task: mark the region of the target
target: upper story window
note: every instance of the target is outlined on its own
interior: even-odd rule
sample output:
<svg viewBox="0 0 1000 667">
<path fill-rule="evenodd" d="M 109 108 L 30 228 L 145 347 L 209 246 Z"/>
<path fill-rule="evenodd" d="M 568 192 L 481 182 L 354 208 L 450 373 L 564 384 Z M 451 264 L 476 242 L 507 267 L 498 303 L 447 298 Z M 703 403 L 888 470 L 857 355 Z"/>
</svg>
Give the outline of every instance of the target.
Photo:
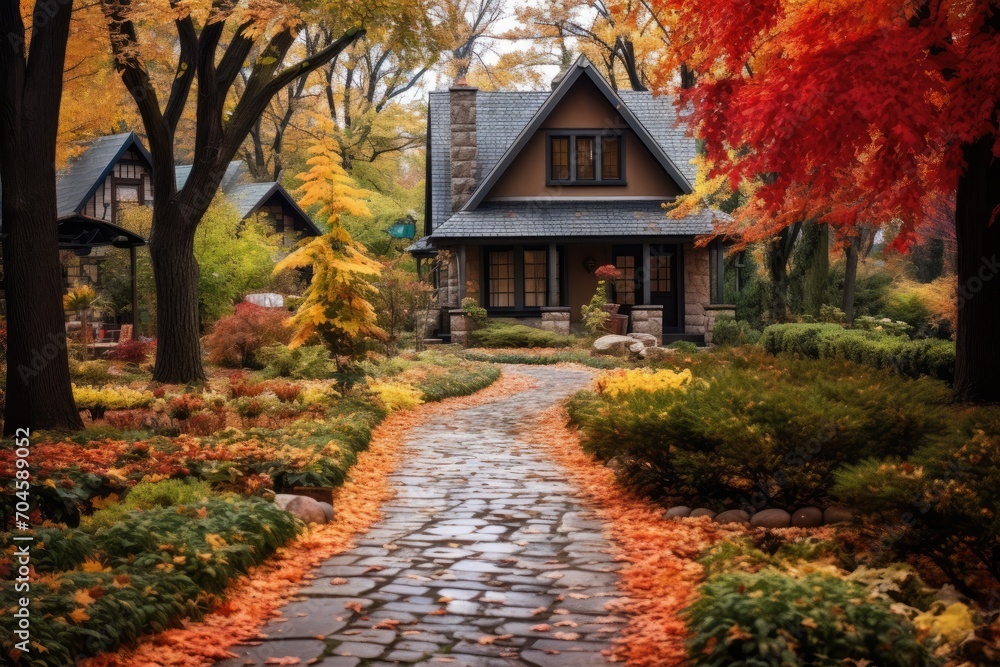
<svg viewBox="0 0 1000 667">
<path fill-rule="evenodd" d="M 624 144 L 620 131 L 580 131 L 551 133 L 548 137 L 548 183 L 560 185 L 624 185 Z"/>
</svg>

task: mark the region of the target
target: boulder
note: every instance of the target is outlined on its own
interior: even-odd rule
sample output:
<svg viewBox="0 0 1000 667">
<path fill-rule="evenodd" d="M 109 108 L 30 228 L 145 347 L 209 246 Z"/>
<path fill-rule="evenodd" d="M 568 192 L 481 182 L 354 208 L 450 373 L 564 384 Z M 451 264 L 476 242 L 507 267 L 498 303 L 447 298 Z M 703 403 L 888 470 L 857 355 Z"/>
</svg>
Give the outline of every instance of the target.
<svg viewBox="0 0 1000 667">
<path fill-rule="evenodd" d="M 792 525 L 796 527 L 809 528 L 817 527 L 823 525 L 823 512 L 819 508 L 813 507 L 806 507 L 800 509 L 793 514 L 792 519 Z"/>
<path fill-rule="evenodd" d="M 750 516 L 745 510 L 728 510 L 717 515 L 714 520 L 718 523 L 723 524 L 733 523 L 748 524 L 750 521 Z"/>
<path fill-rule="evenodd" d="M 850 509 L 840 506 L 831 506 L 826 509 L 823 514 L 823 518 L 824 524 L 848 523 L 853 520 L 853 513 Z"/>
<path fill-rule="evenodd" d="M 765 509 L 754 514 L 750 520 L 751 525 L 755 527 L 774 528 L 784 528 L 789 526 L 791 522 L 791 516 L 787 511 L 779 509 Z"/>
<path fill-rule="evenodd" d="M 671 519 L 688 517 L 692 511 L 690 507 L 684 506 L 676 506 L 668 509 L 665 514 L 665 518 Z"/>
<path fill-rule="evenodd" d="M 604 335 L 593 342 L 593 349 L 597 354 L 618 355 L 624 356 L 631 354 L 633 346 L 638 346 L 636 353 L 644 349 L 643 345 L 635 340 L 626 336 L 614 335 Z"/>
<path fill-rule="evenodd" d="M 696 508 L 689 514 L 690 518 L 696 518 L 706 516 L 713 520 L 716 516 L 716 514 L 713 510 L 706 508 Z"/>
<path fill-rule="evenodd" d="M 326 523 L 327 519 L 326 513 L 320 502 L 306 496 L 302 496 L 289 494 L 276 494 L 275 499 L 276 506 L 292 514 L 307 524 L 312 523 L 321 524 Z"/>
<path fill-rule="evenodd" d="M 657 340 L 654 335 L 646 333 L 629 333 L 628 337 L 643 343 L 644 348 L 652 348 L 657 346 Z"/>
<path fill-rule="evenodd" d="M 332 504 L 325 502 L 320 501 L 319 504 L 323 510 L 326 517 L 327 522 L 333 521 L 334 517 L 334 509 Z"/>
</svg>

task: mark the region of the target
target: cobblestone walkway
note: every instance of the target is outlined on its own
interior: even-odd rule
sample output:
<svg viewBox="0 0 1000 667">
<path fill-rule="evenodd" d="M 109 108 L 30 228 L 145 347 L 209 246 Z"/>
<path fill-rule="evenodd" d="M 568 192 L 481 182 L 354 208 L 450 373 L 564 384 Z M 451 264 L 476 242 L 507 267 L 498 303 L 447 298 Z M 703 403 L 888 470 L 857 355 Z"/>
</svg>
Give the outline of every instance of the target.
<svg viewBox="0 0 1000 667">
<path fill-rule="evenodd" d="M 358 540 L 355 548 L 322 564 L 316 579 L 282 610 L 284 618 L 263 628 L 268 638 L 259 646 L 233 648 L 241 656 L 219 664 L 226 666 L 288 664 L 277 659 L 293 656 L 321 667 L 383 667 L 394 665 L 473 667 L 585 667 L 610 664 L 600 651 L 609 648 L 624 619 L 612 616 L 604 607 L 615 595 L 617 565 L 602 534 L 602 525 L 556 465 L 546 460 L 525 431 L 532 417 L 587 384 L 589 373 L 577 370 L 522 366 L 511 370 L 534 377 L 540 386 L 507 399 L 457 412 L 408 436 L 406 458 L 391 480 L 399 493 L 384 508 L 385 518 Z"/>
</svg>

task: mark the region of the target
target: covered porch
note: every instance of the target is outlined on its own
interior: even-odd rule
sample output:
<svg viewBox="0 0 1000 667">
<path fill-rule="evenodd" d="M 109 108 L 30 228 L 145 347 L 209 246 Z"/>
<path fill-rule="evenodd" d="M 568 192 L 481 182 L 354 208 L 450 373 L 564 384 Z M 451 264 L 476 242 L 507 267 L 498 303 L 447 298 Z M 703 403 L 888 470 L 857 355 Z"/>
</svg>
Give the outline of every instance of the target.
<svg viewBox="0 0 1000 667">
<path fill-rule="evenodd" d="M 582 305 L 589 303 L 599 283 L 594 270 L 603 265 L 614 265 L 623 275 L 610 286 L 609 302 L 620 304 L 619 313 L 629 317 L 629 332 L 650 333 L 666 344 L 680 339 L 698 343 L 710 342 L 715 317 L 721 312 L 731 312 L 731 306 L 724 306 L 722 293 L 724 264 L 722 244 L 718 240 L 699 248 L 693 236 L 665 236 L 657 237 L 514 239 L 464 239 L 462 244 L 438 246 L 442 252 L 439 282 L 443 333 L 456 342 L 463 342 L 466 335 L 461 303 L 471 297 L 493 317 L 517 319 L 527 324 L 566 334 L 580 327 Z"/>
</svg>

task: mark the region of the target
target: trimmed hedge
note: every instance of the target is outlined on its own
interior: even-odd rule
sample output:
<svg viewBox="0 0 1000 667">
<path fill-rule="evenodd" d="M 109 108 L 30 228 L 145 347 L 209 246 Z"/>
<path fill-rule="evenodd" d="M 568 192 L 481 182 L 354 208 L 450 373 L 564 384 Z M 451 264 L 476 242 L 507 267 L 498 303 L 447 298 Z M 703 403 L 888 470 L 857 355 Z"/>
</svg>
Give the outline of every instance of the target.
<svg viewBox="0 0 1000 667">
<path fill-rule="evenodd" d="M 495 348 L 500 348 L 573 347 L 578 341 L 574 337 L 544 330 L 526 325 L 494 320 L 484 327 L 470 332 L 470 345 L 474 347 Z"/>
<path fill-rule="evenodd" d="M 889 336 L 877 331 L 846 329 L 836 324 L 807 324 L 796 323 L 772 325 L 766 328 L 759 343 L 771 354 L 788 353 L 797 354 L 818 359 L 843 359 L 877 368 L 892 370 L 902 375 L 915 378 L 927 376 L 949 382 L 953 381 L 955 365 L 955 344 L 948 341 L 929 339 L 911 340 L 905 337 Z"/>
</svg>

